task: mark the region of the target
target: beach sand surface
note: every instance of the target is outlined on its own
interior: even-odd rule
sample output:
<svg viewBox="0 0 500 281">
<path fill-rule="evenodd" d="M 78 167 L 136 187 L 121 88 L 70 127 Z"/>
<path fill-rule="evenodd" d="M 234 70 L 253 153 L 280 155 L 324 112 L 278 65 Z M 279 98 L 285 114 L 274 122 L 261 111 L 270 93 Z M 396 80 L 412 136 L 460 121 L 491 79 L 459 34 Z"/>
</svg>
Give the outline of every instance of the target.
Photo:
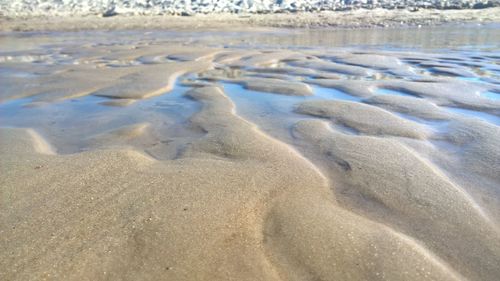
<svg viewBox="0 0 500 281">
<path fill-rule="evenodd" d="M 487 46 L 478 51 L 456 50 L 445 52 L 386 49 L 313 47 L 278 48 L 246 39 L 262 32 L 256 30 L 246 34 L 223 33 L 197 34 L 193 38 L 183 33 L 140 32 L 78 38 L 78 33 L 6 35 L 1 39 L 9 42 L 0 53 L 0 121 L 0 197 L 0 280 L 497 280 L 500 275 L 500 161 L 500 88 L 496 52 Z M 30 36 L 34 46 L 22 45 Z"/>
</svg>

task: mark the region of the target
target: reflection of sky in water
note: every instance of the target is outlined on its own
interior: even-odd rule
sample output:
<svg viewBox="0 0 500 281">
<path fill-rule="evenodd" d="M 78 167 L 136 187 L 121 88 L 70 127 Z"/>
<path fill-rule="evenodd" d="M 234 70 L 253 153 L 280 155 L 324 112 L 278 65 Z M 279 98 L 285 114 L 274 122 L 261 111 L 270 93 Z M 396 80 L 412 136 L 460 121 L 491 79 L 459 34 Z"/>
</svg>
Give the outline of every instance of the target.
<svg viewBox="0 0 500 281">
<path fill-rule="evenodd" d="M 478 118 L 493 124 L 500 126 L 500 118 L 494 115 L 483 112 L 472 110 L 467 109 L 450 107 L 446 107 L 446 109 L 454 113 L 462 115 L 467 117 Z"/>
<path fill-rule="evenodd" d="M 451 52 L 460 50 L 474 53 L 480 50 L 496 50 L 499 44 L 500 30 L 498 23 L 478 25 L 473 24 L 429 26 L 420 28 L 412 27 L 400 27 L 376 29 L 294 29 L 276 36 L 261 36 L 257 34 L 246 38 L 240 44 L 233 44 L 233 47 L 239 47 L 243 48 L 256 45 L 260 47 L 287 46 L 291 48 L 298 47 L 346 47 L 359 50 L 361 48 L 367 51 L 376 49 L 393 50 L 437 50 Z"/>
<path fill-rule="evenodd" d="M 459 26 L 453 24 L 418 28 L 414 27 L 401 27 L 377 29 L 309 29 L 278 30 L 270 32 L 256 32 L 208 31 L 180 32 L 160 30 L 140 31 L 108 31 L 50 32 L 0 33 L 0 52 L 23 49 L 27 50 L 37 46 L 43 45 L 49 48 L 65 45 L 81 46 L 83 44 L 91 44 L 95 46 L 116 46 L 128 44 L 135 44 L 139 41 L 153 42 L 157 43 L 166 42 L 196 43 L 201 42 L 208 38 L 214 39 L 204 46 L 243 48 L 284 47 L 292 48 L 343 47 L 354 48 L 395 50 L 408 49 L 428 50 L 430 49 L 454 52 L 459 50 L 474 53 L 480 50 L 497 50 L 500 36 L 499 23 L 479 24 L 463 24 Z M 229 39 L 239 38 L 239 40 L 226 40 Z"/>
<path fill-rule="evenodd" d="M 27 127 L 35 129 L 48 138 L 52 142 L 58 144 L 58 148 L 62 147 L 61 153 L 76 151 L 83 145 L 86 138 L 97 134 L 124 126 L 144 122 L 148 122 L 157 127 L 163 127 L 166 122 L 170 125 L 186 122 L 189 117 L 201 108 L 200 104 L 184 96 L 184 93 L 190 88 L 177 86 L 169 93 L 143 100 L 139 100 L 132 104 L 124 107 L 116 106 L 107 106 L 99 103 L 114 100 L 108 98 L 91 95 L 49 103 L 42 102 L 31 104 L 34 99 L 28 98 L 10 100 L 0 104 L 0 121 L 2 127 Z"/>
<path fill-rule="evenodd" d="M 314 95 L 326 99 L 332 99 L 349 101 L 353 101 L 357 102 L 361 101 L 361 98 L 347 94 L 342 91 L 335 89 L 316 86 L 314 88 L 313 86 Z"/>
<path fill-rule="evenodd" d="M 100 102 L 112 101 L 113 99 L 91 95 L 54 102 L 48 103 L 43 102 L 32 104 L 33 99 L 27 98 L 10 100 L 0 104 L 0 116 L 2 116 L 2 125 L 7 125 L 26 126 L 36 121 L 45 117 L 50 117 L 51 112 L 57 112 L 57 114 L 71 115 L 75 121 L 96 116 L 117 113 L 131 113 L 136 110 L 150 111 L 160 112 L 174 119 L 185 119 L 194 111 L 193 106 L 195 102 L 184 97 L 184 93 L 190 88 L 180 86 L 176 86 L 171 92 L 158 96 L 147 99 L 137 101 L 131 105 L 123 107 L 101 105 Z M 71 123 L 71 118 L 65 121 Z"/>
<path fill-rule="evenodd" d="M 341 91 L 335 89 L 316 86 L 310 86 L 313 90 L 314 95 L 310 96 L 292 96 L 248 90 L 239 84 L 223 83 L 225 92 L 232 100 L 236 102 L 244 100 L 250 102 L 256 106 L 268 107 L 283 113 L 293 111 L 294 106 L 301 102 L 309 100 L 326 99 L 333 99 L 351 101 L 360 101 L 361 98 L 349 95 Z"/>
<path fill-rule="evenodd" d="M 323 100 L 327 99 L 332 100 L 359 101 L 362 99 L 347 94 L 338 90 L 316 86 L 312 86 L 314 95 L 305 97 L 301 96 L 289 96 L 255 91 L 244 89 L 240 84 L 223 83 L 224 91 L 236 105 L 236 110 L 239 115 L 255 124 L 261 129 L 272 136 L 290 143 L 294 141 L 290 137 L 289 131 L 296 122 L 306 119 L 315 119 L 315 117 L 294 112 L 296 106 L 302 102 L 312 100 Z M 356 133 L 351 129 L 338 125 L 332 124 L 333 127 L 345 133 L 351 134 Z"/>
<path fill-rule="evenodd" d="M 456 76 L 456 79 L 470 82 L 479 82 L 479 83 L 483 82 L 480 77 L 462 77 L 458 76 L 457 78 Z"/>
<path fill-rule="evenodd" d="M 489 91 L 485 92 L 480 93 L 480 95 L 486 98 L 494 100 L 500 100 L 500 93 Z"/>
</svg>

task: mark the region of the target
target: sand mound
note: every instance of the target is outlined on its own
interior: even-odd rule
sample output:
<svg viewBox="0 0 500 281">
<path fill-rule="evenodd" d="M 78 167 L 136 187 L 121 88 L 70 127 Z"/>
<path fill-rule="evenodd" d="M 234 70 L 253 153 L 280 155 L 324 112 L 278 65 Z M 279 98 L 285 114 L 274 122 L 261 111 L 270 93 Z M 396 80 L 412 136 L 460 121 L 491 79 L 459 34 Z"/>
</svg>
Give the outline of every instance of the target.
<svg viewBox="0 0 500 281">
<path fill-rule="evenodd" d="M 19 98 L 35 96 L 34 101 L 48 102 L 84 96 L 110 84 L 123 73 L 117 70 L 101 68 L 96 69 L 87 65 L 76 65 L 60 70 L 59 67 L 47 67 L 53 72 L 51 76 L 48 74 L 25 78 L 12 78 L 6 77 L 5 85 L 0 92 L 0 101 L 4 101 Z"/>
<path fill-rule="evenodd" d="M 299 67 L 309 68 L 317 70 L 336 73 L 348 75 L 359 76 L 366 76 L 371 75 L 374 71 L 370 69 L 362 67 L 332 62 L 316 59 L 318 60 L 297 61 L 293 61 L 288 64 Z"/>
<path fill-rule="evenodd" d="M 127 106 L 132 104 L 137 100 L 131 99 L 116 99 L 114 100 L 110 100 L 102 102 L 100 104 L 108 106 L 112 106 L 121 107 Z"/>
<path fill-rule="evenodd" d="M 147 123 L 139 123 L 125 126 L 101 133 L 97 135 L 90 137 L 86 139 L 86 143 L 88 143 L 88 146 L 93 148 L 115 146 L 121 146 L 126 145 L 141 138 L 149 139 L 153 138 L 148 133 L 148 129 L 150 129 L 151 124 Z"/>
<path fill-rule="evenodd" d="M 300 113 L 326 118 L 330 118 L 333 121 L 367 134 L 376 135 L 389 135 L 425 139 L 429 134 L 429 130 L 420 124 L 401 118 L 389 112 L 376 107 L 355 102 L 341 101 L 322 100 L 318 101 L 310 101 L 301 103 L 295 110 Z"/>
<path fill-rule="evenodd" d="M 92 93 L 93 95 L 106 97 L 126 99 L 139 99 L 151 97 L 163 94 L 170 91 L 173 87 L 177 78 L 184 73 L 193 71 L 202 70 L 209 68 L 210 64 L 191 61 L 190 62 L 174 63 L 155 65 L 142 66 L 134 67 L 134 73 L 120 77 L 119 81 L 114 83 L 112 86 L 101 89 Z"/>
<path fill-rule="evenodd" d="M 413 280 L 461 280 L 462 278 L 438 258 L 410 238 L 383 225 L 373 222 L 335 206 L 323 198 L 301 194 L 293 196 L 279 198 L 268 216 L 265 231 L 265 242 L 268 249 L 267 253 L 276 263 L 281 265 L 279 272 L 283 279 L 288 280 L 400 280 L 404 279 Z M 348 268 L 355 270 L 342 270 Z"/>
<path fill-rule="evenodd" d="M 248 78 L 250 79 L 243 80 L 242 83 L 246 89 L 263 92 L 267 92 L 281 94 L 285 95 L 300 96 L 308 96 L 313 94 L 311 87 L 306 84 L 299 82 L 289 81 L 267 78 Z"/>
<path fill-rule="evenodd" d="M 393 56 L 388 56 L 372 54 L 356 54 L 338 58 L 337 61 L 350 65 L 353 65 L 378 69 L 383 70 L 397 70 L 403 67 L 403 63 L 397 58 Z"/>
<path fill-rule="evenodd" d="M 388 110 L 394 111 L 425 119 L 440 120 L 446 120 L 451 118 L 451 114 L 442 109 L 434 104 L 426 100 L 412 97 L 399 96 L 393 95 L 377 95 L 369 98 L 365 100 L 365 102 L 374 105 L 384 108 Z"/>
<path fill-rule="evenodd" d="M 500 114 L 500 101 L 487 99 L 479 95 L 480 92 L 488 91 L 491 87 L 476 83 L 469 83 L 453 80 L 441 79 L 433 82 L 421 83 L 422 82 L 400 81 L 387 81 L 381 84 L 386 88 L 406 92 L 417 96 L 427 98 L 434 101 L 439 105 L 444 105 L 460 107 L 490 112 L 497 114 Z"/>
<path fill-rule="evenodd" d="M 450 142 L 463 148 L 460 154 L 456 155 L 460 157 L 463 167 L 479 173 L 483 176 L 493 179 L 498 182 L 500 179 L 500 175 L 493 170 L 488 169 L 488 167 L 498 167 L 500 163 L 500 150 L 497 141 L 500 137 L 500 127 L 488 123 L 483 121 L 472 119 L 464 119 L 466 120 L 453 121 L 450 126 L 450 130 L 449 134 L 443 137 L 450 141 Z"/>
<path fill-rule="evenodd" d="M 452 182 L 437 168 L 394 140 L 376 138 L 364 136 L 349 136 L 330 130 L 325 122 L 315 120 L 299 122 L 294 129 L 294 135 L 313 147 L 317 154 L 316 158 L 322 159 L 338 185 L 334 186 L 339 199 L 345 200 L 346 204 L 358 209 L 367 216 L 394 225 L 422 241 L 439 255 L 444 257 L 463 272 L 481 279 L 492 279 L 495 273 L 499 257 L 495 254 L 499 251 L 500 243 L 498 232 L 495 225 L 473 199 L 458 186 Z"/>
<path fill-rule="evenodd" d="M 304 54 L 296 52 L 284 50 L 280 50 L 278 51 L 269 51 L 252 54 L 250 53 L 241 58 L 240 61 L 231 63 L 230 66 L 235 67 L 259 67 L 274 66 L 283 61 L 292 61 L 304 59 L 305 55 Z"/>
<path fill-rule="evenodd" d="M 7 154 L 17 155 L 30 154 L 35 154 L 37 153 L 47 155 L 51 155 L 56 153 L 53 147 L 45 141 L 45 139 L 32 129 L 26 129 L 10 128 L 8 129 L 2 129 L 3 133 L 1 134 L 0 143 L 0 151 L 2 155 Z"/>
<path fill-rule="evenodd" d="M 303 78 L 303 79 L 311 77 L 312 78 L 335 79 L 341 78 L 335 74 L 322 71 L 319 71 L 312 69 L 300 67 L 286 66 L 275 66 L 277 67 L 272 67 L 268 68 L 266 67 L 262 67 L 252 68 L 250 71 L 253 73 L 266 74 L 278 74 L 287 75 L 288 77 L 295 76 L 299 78 Z"/>
<path fill-rule="evenodd" d="M 363 98 L 369 97 L 373 95 L 373 90 L 376 86 L 372 83 L 367 81 L 347 80 L 327 79 L 314 79 L 309 82 L 323 87 L 336 89 L 344 92 L 350 95 L 358 97 L 365 97 Z"/>
</svg>

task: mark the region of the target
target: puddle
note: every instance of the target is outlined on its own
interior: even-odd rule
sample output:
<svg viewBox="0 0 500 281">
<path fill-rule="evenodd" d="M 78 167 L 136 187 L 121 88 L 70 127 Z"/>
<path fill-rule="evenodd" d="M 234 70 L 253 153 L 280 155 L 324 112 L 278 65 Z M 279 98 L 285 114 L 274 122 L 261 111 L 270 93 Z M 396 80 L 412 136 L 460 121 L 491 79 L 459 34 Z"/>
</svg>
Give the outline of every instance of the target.
<svg viewBox="0 0 500 281">
<path fill-rule="evenodd" d="M 494 115 L 483 112 L 472 110 L 460 108 L 450 107 L 442 107 L 452 112 L 467 117 L 478 118 L 487 122 L 500 126 L 500 117 L 498 117 Z"/>
<path fill-rule="evenodd" d="M 139 100 L 132 104 L 124 107 L 103 105 L 100 103 L 113 100 L 108 98 L 89 95 L 74 99 L 70 99 L 51 103 L 39 103 L 29 106 L 32 100 L 31 98 L 13 100 L 0 104 L 0 118 L 2 126 L 13 127 L 32 127 L 46 137 L 57 148 L 58 153 L 65 154 L 86 150 L 89 138 L 99 134 L 125 126 L 145 122 L 151 123 L 160 138 L 168 135 L 170 129 L 175 129 L 175 125 L 185 124 L 190 116 L 199 111 L 200 107 L 199 103 L 184 97 L 184 93 L 191 88 L 180 86 L 176 86 L 171 92 L 149 99 Z"/>
<path fill-rule="evenodd" d="M 486 92 L 479 93 L 481 94 L 479 95 L 489 99 L 496 100 L 500 100 L 500 93 L 491 91 L 488 91 Z"/>
<path fill-rule="evenodd" d="M 459 76 L 454 78 L 456 79 L 469 82 L 485 84 L 488 84 L 488 82 L 483 80 L 485 79 L 481 77 L 463 77 Z"/>
<path fill-rule="evenodd" d="M 316 99 L 318 98 L 314 96 L 291 96 L 248 90 L 238 84 L 222 83 L 225 92 L 236 105 L 243 103 L 248 105 L 255 110 L 260 111 L 261 115 L 276 115 L 287 114 L 293 111 L 296 104 L 307 100 Z M 247 110 L 248 109 L 240 108 L 238 112 Z"/>
<path fill-rule="evenodd" d="M 294 112 L 297 105 L 302 102 L 310 100 L 341 100 L 359 102 L 362 98 L 355 97 L 338 90 L 316 86 L 312 86 L 314 95 L 305 97 L 299 96 L 289 96 L 248 90 L 237 84 L 227 83 L 222 83 L 225 92 L 235 104 L 237 113 L 244 118 L 257 125 L 263 131 L 273 137 L 290 144 L 294 144 L 295 142 L 290 133 L 291 128 L 300 120 L 311 119 L 318 119 L 317 117 L 300 114 Z M 347 134 L 358 134 L 357 130 L 338 124 L 331 123 L 332 128 L 340 132 Z"/>
<path fill-rule="evenodd" d="M 336 89 L 317 86 L 312 86 L 314 94 L 314 95 L 323 99 L 332 99 L 339 100 L 352 101 L 359 102 L 363 99 L 362 98 L 354 96 L 347 94 L 344 92 Z"/>
<path fill-rule="evenodd" d="M 309 100 L 319 99 L 319 96 L 310 96 L 306 97 L 296 96 L 289 96 L 255 91 L 244 89 L 241 85 L 228 83 L 222 83 L 225 92 L 235 104 L 237 114 L 255 124 L 263 131 L 273 137 L 289 143 L 293 142 L 290 132 L 291 127 L 298 121 L 310 118 L 309 116 L 305 116 L 294 112 L 296 105 L 304 101 Z"/>
<path fill-rule="evenodd" d="M 25 71 L 18 70 L 14 70 L 7 67 L 0 67 L 0 75 L 4 78 L 26 78 L 24 79 L 34 78 L 38 77 L 38 75 L 34 73 Z"/>
</svg>

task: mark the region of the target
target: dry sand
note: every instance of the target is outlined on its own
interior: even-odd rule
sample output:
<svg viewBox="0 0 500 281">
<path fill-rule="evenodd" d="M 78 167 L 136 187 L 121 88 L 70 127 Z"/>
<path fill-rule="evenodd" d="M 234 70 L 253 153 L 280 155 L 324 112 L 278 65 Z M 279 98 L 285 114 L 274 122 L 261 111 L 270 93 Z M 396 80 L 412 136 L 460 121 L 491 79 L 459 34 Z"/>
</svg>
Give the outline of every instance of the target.
<svg viewBox="0 0 500 281">
<path fill-rule="evenodd" d="M 40 34 L 42 48 L 13 47 L 24 38 L 13 38 L 2 53 L 1 73 L 0 184 L 0 280 L 497 280 L 500 275 L 500 192 L 499 101 L 482 95 L 499 93 L 493 54 L 457 52 L 453 55 L 388 51 L 308 49 L 285 50 L 231 47 L 214 44 L 218 39 L 202 39 L 183 45 L 182 39 L 158 40 L 120 36 L 119 44 L 87 42 L 72 38 L 53 42 Z M 463 68 L 478 75 L 477 80 L 467 80 L 467 72 L 430 72 L 431 64 L 445 64 L 449 70 Z M 475 117 L 452 109 L 473 110 Z M 256 77 L 260 74 L 280 74 L 271 78 Z M 379 90 L 399 91 L 399 95 Z"/>
<path fill-rule="evenodd" d="M 0 27 L 1 31 L 84 30 L 107 29 L 111 30 L 150 29 L 171 29 L 204 30 L 209 29 L 216 30 L 221 28 L 226 29 L 248 29 L 248 27 L 340 27 L 348 28 L 377 27 L 418 26 L 436 25 L 453 22 L 458 23 L 484 23 L 500 21 L 500 7 L 484 9 L 444 10 L 424 9 L 414 12 L 407 10 L 393 10 L 381 9 L 367 10 L 363 9 L 348 11 L 325 11 L 310 13 L 233 14 L 199 14 L 187 17 L 166 15 L 162 16 L 145 16 L 123 15 L 103 18 L 99 15 L 79 16 L 68 16 L 8 17 L 4 16 L 0 17 Z"/>
</svg>

